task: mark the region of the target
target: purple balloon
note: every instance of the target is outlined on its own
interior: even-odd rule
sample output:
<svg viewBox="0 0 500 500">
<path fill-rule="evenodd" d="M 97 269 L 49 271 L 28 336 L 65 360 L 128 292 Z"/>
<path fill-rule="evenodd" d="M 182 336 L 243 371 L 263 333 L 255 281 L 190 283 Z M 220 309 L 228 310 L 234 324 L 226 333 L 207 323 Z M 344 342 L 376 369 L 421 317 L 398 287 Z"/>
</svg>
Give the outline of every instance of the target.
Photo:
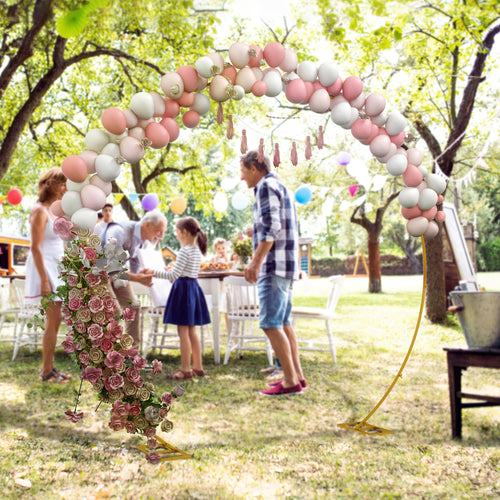
<svg viewBox="0 0 500 500">
<path fill-rule="evenodd" d="M 159 200 L 158 195 L 154 193 L 150 193 L 145 195 L 142 200 L 142 206 L 144 210 L 149 211 L 154 210 L 157 206 L 159 202 Z"/>
<path fill-rule="evenodd" d="M 339 164 L 344 166 L 350 163 L 351 159 L 351 155 L 348 153 L 344 151 L 341 151 L 337 156 L 337 161 Z"/>
</svg>

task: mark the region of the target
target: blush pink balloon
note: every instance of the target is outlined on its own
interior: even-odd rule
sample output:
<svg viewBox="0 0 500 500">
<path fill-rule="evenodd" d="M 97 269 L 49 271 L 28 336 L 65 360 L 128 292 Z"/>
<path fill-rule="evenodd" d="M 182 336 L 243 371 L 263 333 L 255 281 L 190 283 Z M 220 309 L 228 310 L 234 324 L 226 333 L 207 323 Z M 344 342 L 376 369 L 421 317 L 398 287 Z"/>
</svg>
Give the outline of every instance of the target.
<svg viewBox="0 0 500 500">
<path fill-rule="evenodd" d="M 165 111 L 161 118 L 163 118 L 167 117 L 174 118 L 178 116 L 180 111 L 180 107 L 179 103 L 175 100 L 168 98 L 166 99 L 165 100 Z"/>
<path fill-rule="evenodd" d="M 374 93 L 368 96 L 365 102 L 365 110 L 368 115 L 372 117 L 379 115 L 385 109 L 386 103 L 385 99 L 382 95 Z"/>
<path fill-rule="evenodd" d="M 283 60 L 285 56 L 285 49 L 281 43 L 277 42 L 269 42 L 264 49 L 264 57 L 269 66 L 274 68 L 280 65 Z"/>
<path fill-rule="evenodd" d="M 315 90 L 323 89 L 328 90 L 318 81 L 320 80 L 314 80 L 316 81 L 312 82 L 313 86 L 313 92 L 317 91 Z"/>
<path fill-rule="evenodd" d="M 434 206 L 430 208 L 430 209 L 422 211 L 421 215 L 430 220 L 434 219 L 437 213 L 437 208 L 438 207 Z"/>
<path fill-rule="evenodd" d="M 199 113 L 193 110 L 189 110 L 183 114 L 182 119 L 184 125 L 189 128 L 193 128 L 197 126 L 198 125 L 200 121 L 200 117 Z"/>
<path fill-rule="evenodd" d="M 129 129 L 128 134 L 129 137 L 133 137 L 139 140 L 143 140 L 146 136 L 145 129 L 141 127 L 135 127 L 131 129 Z"/>
<path fill-rule="evenodd" d="M 403 144 L 406 137 L 406 133 L 407 132 L 403 131 L 402 132 L 398 134 L 393 136 L 389 136 L 392 143 L 393 143 L 398 147 L 399 147 Z"/>
<path fill-rule="evenodd" d="M 88 150 L 87 150 L 80 152 L 79 156 L 85 161 L 87 169 L 87 174 L 92 174 L 96 172 L 95 163 L 95 159 L 97 158 L 98 154 L 97 152 Z"/>
<path fill-rule="evenodd" d="M 371 130 L 370 134 L 366 140 L 361 140 L 361 143 L 365 145 L 369 145 L 373 139 L 379 135 L 379 127 L 373 123 L 371 123 L 372 130 Z"/>
<path fill-rule="evenodd" d="M 100 210 L 104 205 L 106 201 L 106 195 L 103 190 L 99 187 L 92 184 L 88 184 L 82 188 L 80 195 L 83 207 L 92 209 L 93 210 Z"/>
<path fill-rule="evenodd" d="M 179 126 L 175 120 L 170 117 L 166 117 L 161 120 L 160 124 L 164 127 L 165 127 L 169 134 L 170 138 L 170 142 L 171 142 L 175 141 L 178 137 L 180 132 Z"/>
<path fill-rule="evenodd" d="M 307 94 L 307 90 L 303 80 L 298 78 L 294 79 L 287 85 L 285 94 L 288 100 L 293 103 L 298 104 L 304 102 Z"/>
<path fill-rule="evenodd" d="M 170 140 L 170 136 L 166 128 L 159 123 L 153 122 L 148 125 L 145 131 L 145 134 L 148 139 L 152 141 L 151 147 L 155 149 L 159 149 L 164 147 L 168 144 Z"/>
<path fill-rule="evenodd" d="M 184 91 L 188 92 L 192 92 L 196 90 L 198 83 L 198 74 L 195 68 L 188 66 L 182 66 L 175 71 L 180 75 L 183 81 L 184 85 Z"/>
<path fill-rule="evenodd" d="M 251 91 L 256 97 L 261 97 L 266 94 L 267 88 L 267 83 L 262 80 L 260 80 L 255 82 L 252 86 Z"/>
<path fill-rule="evenodd" d="M 372 131 L 372 122 L 368 119 L 364 119 L 358 118 L 354 123 L 351 128 L 351 132 L 354 137 L 359 140 L 367 140 L 370 135 Z"/>
<path fill-rule="evenodd" d="M 250 55 L 250 58 L 248 64 L 249 67 L 259 67 L 261 62 L 264 58 L 264 53 L 262 49 L 256 45 L 249 45 L 250 52 L 251 51 L 255 51 L 256 55 L 254 56 Z"/>
<path fill-rule="evenodd" d="M 126 130 L 127 126 L 127 121 L 126 117 L 124 113 L 121 109 L 114 107 L 110 107 L 103 112 L 101 116 L 101 121 L 104 128 L 109 132 L 113 134 L 118 135 L 122 134 Z"/>
<path fill-rule="evenodd" d="M 234 85 L 236 78 L 237 73 L 237 69 L 233 66 L 229 65 L 224 68 L 224 69 L 221 74 L 223 76 L 226 78 Z"/>
<path fill-rule="evenodd" d="M 61 168 L 63 172 L 67 178 L 74 182 L 79 183 L 83 182 L 87 177 L 87 166 L 84 160 L 81 156 L 71 155 L 64 159 L 62 163 Z"/>
<path fill-rule="evenodd" d="M 439 194 L 441 195 L 438 195 L 437 204 L 441 204 L 444 200 L 444 199 L 443 195 Z"/>
<path fill-rule="evenodd" d="M 347 100 L 351 101 L 355 99 L 362 93 L 363 89 L 363 83 L 359 77 L 353 76 L 349 76 L 343 81 L 342 91 L 344 95 Z"/>
<path fill-rule="evenodd" d="M 441 211 L 437 211 L 435 218 L 438 222 L 441 222 L 445 220 L 446 216 L 445 212 Z"/>
<path fill-rule="evenodd" d="M 62 208 L 61 204 L 61 200 L 57 200 L 53 202 L 50 207 L 50 211 L 57 217 L 63 217 L 65 214 Z"/>
<path fill-rule="evenodd" d="M 194 99 L 195 95 L 194 92 L 184 92 L 180 98 L 177 101 L 181 107 L 190 107 L 194 103 Z"/>
<path fill-rule="evenodd" d="M 137 126 L 138 121 L 138 117 L 137 116 L 133 111 L 129 109 L 125 109 L 123 112 L 126 118 L 126 125 L 129 129 L 134 127 Z"/>
<path fill-rule="evenodd" d="M 412 219 L 421 215 L 423 213 L 422 212 L 418 206 L 417 204 L 415 207 L 409 208 L 401 207 L 401 212 L 404 218 L 408 220 Z"/>
<path fill-rule="evenodd" d="M 409 164 L 406 169 L 402 176 L 403 181 L 407 187 L 416 187 L 423 181 L 423 176 L 419 169 L 413 165 Z"/>
<path fill-rule="evenodd" d="M 386 155 L 389 151 L 391 143 L 389 137 L 386 135 L 377 135 L 370 143 L 369 147 L 372 154 L 377 157 L 381 157 Z"/>
<path fill-rule="evenodd" d="M 112 189 L 112 184 L 110 181 L 106 181 L 100 177 L 98 177 L 100 176 L 96 174 L 91 176 L 90 180 L 90 184 L 99 187 L 105 194 L 107 196 L 111 193 Z"/>
<path fill-rule="evenodd" d="M 308 103 L 311 97 L 314 92 L 314 87 L 313 83 L 308 81 L 304 81 L 304 85 L 306 90 L 306 94 L 303 103 Z"/>
<path fill-rule="evenodd" d="M 120 154 L 125 160 L 131 164 L 135 164 L 140 161 L 143 157 L 145 153 L 144 147 L 140 141 L 136 138 L 127 136 L 123 138 L 120 142 Z"/>
<path fill-rule="evenodd" d="M 328 91 L 330 95 L 335 96 L 339 95 L 341 92 L 343 84 L 342 80 L 339 76 L 336 81 L 331 85 L 327 88 Z"/>
</svg>

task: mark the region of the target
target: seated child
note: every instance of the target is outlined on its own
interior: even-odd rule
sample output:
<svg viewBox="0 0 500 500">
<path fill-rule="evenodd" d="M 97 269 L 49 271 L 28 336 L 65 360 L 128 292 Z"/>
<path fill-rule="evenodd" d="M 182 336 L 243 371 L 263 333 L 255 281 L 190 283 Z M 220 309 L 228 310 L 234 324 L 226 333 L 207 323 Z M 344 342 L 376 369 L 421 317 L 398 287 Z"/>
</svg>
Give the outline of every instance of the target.
<svg viewBox="0 0 500 500">
<path fill-rule="evenodd" d="M 214 254 L 210 262 L 214 264 L 219 264 L 221 263 L 229 265 L 231 260 L 227 254 L 227 242 L 222 238 L 216 238 L 213 244 L 213 248 Z"/>
</svg>

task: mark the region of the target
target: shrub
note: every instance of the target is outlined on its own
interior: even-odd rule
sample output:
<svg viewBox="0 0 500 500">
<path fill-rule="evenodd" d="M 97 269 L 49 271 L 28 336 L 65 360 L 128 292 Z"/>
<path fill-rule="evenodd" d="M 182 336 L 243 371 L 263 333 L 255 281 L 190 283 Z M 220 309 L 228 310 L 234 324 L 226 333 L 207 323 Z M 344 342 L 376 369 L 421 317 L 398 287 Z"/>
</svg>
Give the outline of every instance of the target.
<svg viewBox="0 0 500 500">
<path fill-rule="evenodd" d="M 493 239 L 482 244 L 478 245 L 478 252 L 481 258 L 479 260 L 484 271 L 500 271 L 500 236 Z"/>
</svg>

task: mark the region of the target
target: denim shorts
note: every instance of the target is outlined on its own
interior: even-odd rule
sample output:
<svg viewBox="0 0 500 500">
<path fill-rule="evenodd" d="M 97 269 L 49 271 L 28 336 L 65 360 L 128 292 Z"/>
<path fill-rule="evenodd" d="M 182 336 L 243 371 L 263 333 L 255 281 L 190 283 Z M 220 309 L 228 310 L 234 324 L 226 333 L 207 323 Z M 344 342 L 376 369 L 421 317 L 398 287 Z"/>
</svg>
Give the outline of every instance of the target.
<svg viewBox="0 0 500 500">
<path fill-rule="evenodd" d="M 291 325 L 291 316 L 293 280 L 273 275 L 266 275 L 259 278 L 257 283 L 259 299 L 259 327 L 265 329 L 280 328 Z"/>
</svg>

